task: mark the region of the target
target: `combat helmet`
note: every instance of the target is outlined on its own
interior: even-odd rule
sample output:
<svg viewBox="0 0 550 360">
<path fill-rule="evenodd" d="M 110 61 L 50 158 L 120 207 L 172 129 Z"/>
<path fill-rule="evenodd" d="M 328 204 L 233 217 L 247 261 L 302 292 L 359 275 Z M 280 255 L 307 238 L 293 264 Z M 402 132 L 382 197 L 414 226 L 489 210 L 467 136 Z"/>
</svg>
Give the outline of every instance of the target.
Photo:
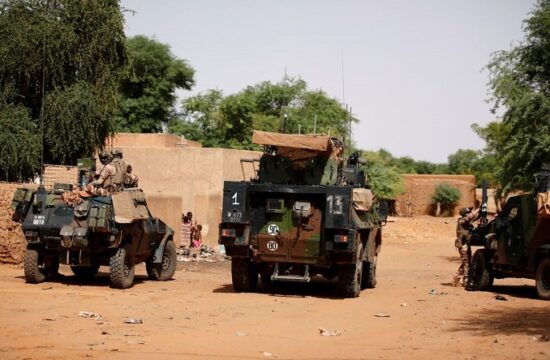
<svg viewBox="0 0 550 360">
<path fill-rule="evenodd" d="M 111 151 L 109 150 L 102 150 L 99 154 L 99 158 L 101 163 L 105 165 L 109 163 L 113 158 L 113 155 Z"/>
<path fill-rule="evenodd" d="M 121 149 L 119 148 L 115 148 L 113 149 L 112 150 L 112 154 L 114 158 L 121 158 L 123 157 L 123 153 Z"/>
<path fill-rule="evenodd" d="M 462 208 L 459 212 L 460 216 L 463 217 L 467 215 L 467 214 L 471 212 L 471 208 L 467 207 Z"/>
</svg>

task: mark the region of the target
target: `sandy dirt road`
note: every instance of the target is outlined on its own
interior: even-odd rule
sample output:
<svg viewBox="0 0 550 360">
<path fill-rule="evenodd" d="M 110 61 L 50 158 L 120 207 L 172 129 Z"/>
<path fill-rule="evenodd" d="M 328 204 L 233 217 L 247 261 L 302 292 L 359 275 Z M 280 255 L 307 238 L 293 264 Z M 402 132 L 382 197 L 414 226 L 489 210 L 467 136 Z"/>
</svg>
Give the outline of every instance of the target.
<svg viewBox="0 0 550 360">
<path fill-rule="evenodd" d="M 538 301 L 532 280 L 497 280 L 491 292 L 469 292 L 448 285 L 458 265 L 458 256 L 453 248 L 454 219 L 418 218 L 399 218 L 384 228 L 384 241 L 379 260 L 377 288 L 365 291 L 357 299 L 341 299 L 336 296 L 336 283 L 320 279 L 305 285 L 275 285 L 261 288 L 259 293 L 234 293 L 231 286 L 229 262 L 181 264 L 173 281 L 157 282 L 147 280 L 144 266 L 138 266 L 138 280 L 132 289 L 122 291 L 109 288 L 107 273 L 85 284 L 78 282 L 68 268 L 62 267 L 62 275 L 56 281 L 33 285 L 24 283 L 22 268 L 6 265 L 0 267 L 0 329 L 0 359 L 72 359 L 87 358 L 110 359 L 209 359 L 550 359 L 550 302 Z M 80 310 L 101 314 L 101 319 L 80 317 Z M 124 324 L 127 318 L 141 318 L 144 324 Z M 339 336 L 321 336 L 320 327 Z M 495 300 L 496 293 L 503 295 L 508 301 Z"/>
</svg>

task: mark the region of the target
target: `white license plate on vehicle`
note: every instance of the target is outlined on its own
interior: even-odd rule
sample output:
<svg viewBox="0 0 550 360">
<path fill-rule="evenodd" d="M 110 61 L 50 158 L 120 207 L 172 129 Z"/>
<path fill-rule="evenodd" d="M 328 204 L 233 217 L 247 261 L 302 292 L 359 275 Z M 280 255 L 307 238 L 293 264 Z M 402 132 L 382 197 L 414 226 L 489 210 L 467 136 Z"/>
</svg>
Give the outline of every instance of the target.
<svg viewBox="0 0 550 360">
<path fill-rule="evenodd" d="M 43 225 L 45 224 L 46 216 L 44 215 L 34 215 L 33 218 L 33 225 Z"/>
</svg>

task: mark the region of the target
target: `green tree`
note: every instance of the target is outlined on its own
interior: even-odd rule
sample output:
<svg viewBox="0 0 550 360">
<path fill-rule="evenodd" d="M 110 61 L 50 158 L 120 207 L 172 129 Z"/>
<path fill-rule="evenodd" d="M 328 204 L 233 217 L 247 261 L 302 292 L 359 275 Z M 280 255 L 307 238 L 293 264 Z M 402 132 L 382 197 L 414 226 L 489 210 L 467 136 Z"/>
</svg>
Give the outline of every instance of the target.
<svg viewBox="0 0 550 360">
<path fill-rule="evenodd" d="M 479 160 L 480 155 L 478 151 L 467 149 L 458 149 L 455 153 L 448 156 L 448 161 L 449 171 L 454 174 L 473 174 L 476 162 Z"/>
<path fill-rule="evenodd" d="M 0 110 L 4 115 L 15 109 L 24 110 L 35 129 L 39 129 L 42 105 L 42 98 L 46 99 L 44 118 L 44 162 L 74 164 L 81 155 L 91 155 L 91 150 L 103 146 L 106 137 L 114 131 L 113 119 L 117 109 L 117 90 L 119 77 L 126 63 L 125 35 L 123 29 L 123 19 L 118 0 L 77 1 L 67 0 L 0 0 L 0 91 L 1 103 L 10 108 Z M 40 157 L 22 163 L 26 168 L 17 175 L 12 173 L 0 175 L 2 180 L 11 180 L 18 176 L 28 177 L 39 167 Z M 48 105 L 55 105 L 58 111 L 64 109 L 64 124 L 75 108 L 80 109 L 73 120 L 71 129 L 61 126 L 53 109 L 47 110 Z M 30 150 L 35 148 L 30 142 L 41 144 L 35 137 L 9 137 L 10 141 L 16 141 L 22 144 L 10 144 L 11 149 L 19 145 Z M 30 129 L 30 123 L 23 121 L 25 128 Z M 87 130 L 81 131 L 81 124 Z M 28 153 L 37 155 L 34 150 Z M 81 136 L 83 132 L 88 136 Z"/>
<path fill-rule="evenodd" d="M 438 216 L 441 214 L 452 215 L 452 211 L 456 205 L 461 196 L 460 191 L 455 187 L 446 183 L 442 183 L 437 185 L 432 196 L 431 202 L 436 208 L 435 215 Z"/>
<path fill-rule="evenodd" d="M 488 66 L 490 73 L 490 88 L 495 111 L 501 107 L 504 111 L 502 129 L 495 130 L 498 126 L 489 124 L 494 128 L 479 128 L 477 132 L 487 139 L 490 150 L 495 143 L 499 145 L 495 161 L 499 167 L 497 177 L 505 191 L 515 188 L 527 190 L 532 187 L 533 174 L 540 170 L 541 163 L 550 160 L 550 0 L 539 0 L 529 18 L 524 22 L 525 41 L 507 51 L 501 51 L 494 54 Z M 499 137 L 504 134 L 504 140 Z"/>
<path fill-rule="evenodd" d="M 190 90 L 194 83 L 194 70 L 186 61 L 175 57 L 170 51 L 169 46 L 143 36 L 135 36 L 127 40 L 129 63 L 128 68 L 120 82 L 120 113 L 117 118 L 117 130 L 129 132 L 161 132 L 163 128 L 174 116 L 174 104 L 176 100 L 176 89 Z"/>
<path fill-rule="evenodd" d="M 403 193 L 405 189 L 403 180 L 402 173 L 396 165 L 392 164 L 393 156 L 388 151 L 381 149 L 377 151 L 362 151 L 361 156 L 367 163 L 362 167 L 368 177 L 367 181 L 369 185 L 378 198 L 386 200 L 393 200 Z"/>
<path fill-rule="evenodd" d="M 36 125 L 29 116 L 28 109 L 21 105 L 7 104 L 4 99 L 0 99 L 0 141 L 0 179 L 15 181 L 21 181 L 32 178 L 39 169 L 40 153 L 40 141 L 39 132 Z"/>
<path fill-rule="evenodd" d="M 221 130 L 222 119 L 222 115 L 219 109 L 223 96 L 222 92 L 218 90 L 208 90 L 207 92 L 188 98 L 183 101 L 182 112 L 180 117 L 174 117 L 168 125 L 169 132 L 175 134 L 184 135 L 188 139 L 201 142 L 206 147 L 220 147 L 223 140 L 223 134 Z"/>
<path fill-rule="evenodd" d="M 285 133 L 312 133 L 314 129 L 318 133 L 330 134 L 334 136 L 347 137 L 349 132 L 349 121 L 358 122 L 355 118 L 350 118 L 346 111 L 339 102 L 331 98 L 325 93 L 321 91 L 309 91 L 305 82 L 299 79 L 285 78 L 280 83 L 262 82 L 253 86 L 249 86 L 239 93 L 225 97 L 218 91 L 214 90 L 186 99 L 183 103 L 181 118 L 172 120 L 169 125 L 169 131 L 176 134 L 183 135 L 192 140 L 200 141 L 206 146 L 217 146 L 246 149 L 257 148 L 250 142 L 253 129 L 268 131 L 278 131 L 284 119 Z"/>
</svg>

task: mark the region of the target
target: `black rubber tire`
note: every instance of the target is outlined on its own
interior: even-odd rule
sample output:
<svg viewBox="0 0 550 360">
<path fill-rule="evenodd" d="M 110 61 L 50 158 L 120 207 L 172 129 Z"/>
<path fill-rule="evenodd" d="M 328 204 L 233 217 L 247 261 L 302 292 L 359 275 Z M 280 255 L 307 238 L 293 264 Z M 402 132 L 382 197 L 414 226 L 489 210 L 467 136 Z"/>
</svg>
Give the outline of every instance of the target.
<svg viewBox="0 0 550 360">
<path fill-rule="evenodd" d="M 27 249 L 24 255 L 24 273 L 26 282 L 35 284 L 44 282 L 47 277 L 47 270 L 44 261 L 43 256 L 35 249 Z"/>
<path fill-rule="evenodd" d="M 235 292 L 249 292 L 257 290 L 258 276 L 258 272 L 255 264 L 248 259 L 234 258 L 231 261 L 231 267 L 232 281 L 233 287 Z"/>
<path fill-rule="evenodd" d="M 537 267 L 536 278 L 536 285 L 537 293 L 540 299 L 546 300 L 550 300 L 550 257 L 544 257 L 539 263 Z"/>
<path fill-rule="evenodd" d="M 270 285 L 272 283 L 271 278 L 271 274 L 269 273 L 265 273 L 260 275 L 261 279 L 262 285 Z"/>
<path fill-rule="evenodd" d="M 177 252 L 176 247 L 173 241 L 167 241 L 164 248 L 163 254 L 162 263 L 152 263 L 152 259 L 146 262 L 146 267 L 147 273 L 150 279 L 160 281 L 166 281 L 172 279 L 174 274 L 176 270 L 177 262 Z"/>
<path fill-rule="evenodd" d="M 469 270 L 468 276 L 468 280 L 466 286 L 466 290 L 471 291 L 481 291 L 489 289 L 492 286 L 494 279 L 493 275 L 488 265 L 485 252 L 485 251 L 481 249 L 476 251 L 473 257 Z"/>
<path fill-rule="evenodd" d="M 377 259 L 376 255 L 372 261 L 363 261 L 363 272 L 361 282 L 361 289 L 375 288 L 377 283 L 376 275 Z"/>
<path fill-rule="evenodd" d="M 93 264 L 95 265 L 87 266 L 71 266 L 72 271 L 75 276 L 81 279 L 90 279 L 92 278 L 96 275 L 98 271 L 100 266 Z"/>
<path fill-rule="evenodd" d="M 344 297 L 354 298 L 359 296 L 361 289 L 362 278 L 363 272 L 363 268 L 362 251 L 363 247 L 360 241 L 356 253 L 356 260 L 355 264 L 347 264 L 339 266 L 339 277 L 338 281 L 339 293 Z"/>
<path fill-rule="evenodd" d="M 110 284 L 112 288 L 126 289 L 132 287 L 134 279 L 135 265 L 134 267 L 133 259 L 130 258 L 128 249 L 124 247 L 117 249 L 116 253 L 111 256 L 110 261 Z"/>
<path fill-rule="evenodd" d="M 45 266 L 47 274 L 47 277 L 54 277 L 58 274 L 59 268 L 59 257 L 56 255 L 52 255 L 45 257 Z"/>
</svg>

